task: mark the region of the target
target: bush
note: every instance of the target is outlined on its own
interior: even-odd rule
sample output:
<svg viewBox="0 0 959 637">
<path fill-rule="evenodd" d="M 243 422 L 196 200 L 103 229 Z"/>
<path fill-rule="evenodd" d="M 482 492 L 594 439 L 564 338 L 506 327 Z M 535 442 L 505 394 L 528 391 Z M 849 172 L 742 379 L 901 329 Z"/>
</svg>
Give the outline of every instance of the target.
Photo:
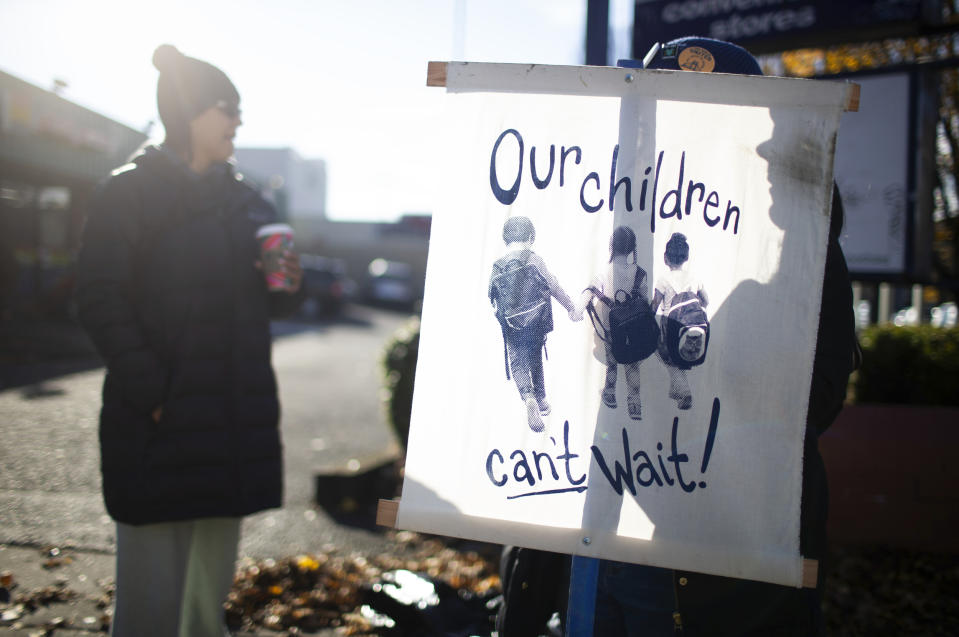
<svg viewBox="0 0 959 637">
<path fill-rule="evenodd" d="M 902 326 L 885 325 L 866 328 L 860 332 L 859 338 L 863 351 L 863 364 L 852 380 L 855 401 L 859 403 L 889 403 L 950 406 L 959 405 L 959 342 L 959 328 L 946 329 L 929 326 Z"/>
<path fill-rule="evenodd" d="M 386 347 L 383 358 L 385 397 L 388 419 L 404 449 L 408 440 L 414 381 L 417 359 L 420 330 L 419 318 L 414 317 L 396 332 Z"/>
</svg>

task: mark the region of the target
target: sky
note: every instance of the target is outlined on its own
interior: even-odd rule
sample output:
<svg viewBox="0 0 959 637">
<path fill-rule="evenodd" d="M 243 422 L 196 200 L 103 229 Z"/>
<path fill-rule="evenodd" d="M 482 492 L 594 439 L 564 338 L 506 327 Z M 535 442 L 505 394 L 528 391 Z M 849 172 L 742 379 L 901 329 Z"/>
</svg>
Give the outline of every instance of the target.
<svg viewBox="0 0 959 637">
<path fill-rule="evenodd" d="M 238 147 L 292 148 L 304 158 L 325 159 L 328 179 L 327 215 L 342 220 L 393 220 L 405 213 L 431 213 L 433 201 L 429 178 L 444 155 L 436 124 L 442 116 L 445 91 L 425 86 L 428 60 L 555 64 L 584 64 L 586 0 L 166 0 L 160 3 L 135 0 L 0 0 L 0 69 L 46 89 L 58 78 L 68 83 L 61 96 L 141 131 L 152 125 L 151 138 L 163 140 L 155 100 L 157 73 L 150 60 L 158 44 L 171 43 L 184 53 L 220 67 L 239 89 L 244 122 L 235 139 Z M 631 0 L 610 0 L 610 60 L 628 57 L 632 10 Z"/>
</svg>

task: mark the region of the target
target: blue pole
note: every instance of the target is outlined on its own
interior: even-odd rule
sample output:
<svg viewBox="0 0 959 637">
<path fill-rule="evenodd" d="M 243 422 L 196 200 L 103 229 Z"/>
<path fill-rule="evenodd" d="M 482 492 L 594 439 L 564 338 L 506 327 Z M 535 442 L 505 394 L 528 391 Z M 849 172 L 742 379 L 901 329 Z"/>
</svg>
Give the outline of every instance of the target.
<svg viewBox="0 0 959 637">
<path fill-rule="evenodd" d="M 599 566 L 599 559 L 577 556 L 573 556 L 570 577 L 570 588 L 567 613 L 567 637 L 592 637 Z"/>
<path fill-rule="evenodd" d="M 586 43 L 586 65 L 606 66 L 608 53 L 609 7 L 609 0 L 587 0 Z"/>
</svg>

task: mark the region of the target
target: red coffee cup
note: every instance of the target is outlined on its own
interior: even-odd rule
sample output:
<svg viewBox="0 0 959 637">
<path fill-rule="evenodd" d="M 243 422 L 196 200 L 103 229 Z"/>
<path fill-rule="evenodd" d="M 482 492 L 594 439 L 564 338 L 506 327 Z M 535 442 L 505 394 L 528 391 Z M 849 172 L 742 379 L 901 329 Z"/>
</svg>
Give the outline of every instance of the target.
<svg viewBox="0 0 959 637">
<path fill-rule="evenodd" d="M 293 285 L 292 279 L 287 276 L 280 263 L 284 253 L 293 249 L 293 229 L 287 224 L 278 223 L 263 226 L 258 229 L 256 237 L 260 245 L 261 256 L 268 289 L 272 291 L 281 290 L 291 290 Z"/>
</svg>

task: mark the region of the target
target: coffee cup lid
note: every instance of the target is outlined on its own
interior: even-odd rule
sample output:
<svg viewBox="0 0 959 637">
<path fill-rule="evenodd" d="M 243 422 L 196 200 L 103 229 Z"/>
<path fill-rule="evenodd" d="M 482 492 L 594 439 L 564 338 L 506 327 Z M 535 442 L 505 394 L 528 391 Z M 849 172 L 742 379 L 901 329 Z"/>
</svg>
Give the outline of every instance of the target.
<svg viewBox="0 0 959 637">
<path fill-rule="evenodd" d="M 275 223 L 262 226 L 257 230 L 256 237 L 261 237 L 276 234 L 293 234 L 293 230 L 290 225 L 283 223 Z"/>
</svg>

